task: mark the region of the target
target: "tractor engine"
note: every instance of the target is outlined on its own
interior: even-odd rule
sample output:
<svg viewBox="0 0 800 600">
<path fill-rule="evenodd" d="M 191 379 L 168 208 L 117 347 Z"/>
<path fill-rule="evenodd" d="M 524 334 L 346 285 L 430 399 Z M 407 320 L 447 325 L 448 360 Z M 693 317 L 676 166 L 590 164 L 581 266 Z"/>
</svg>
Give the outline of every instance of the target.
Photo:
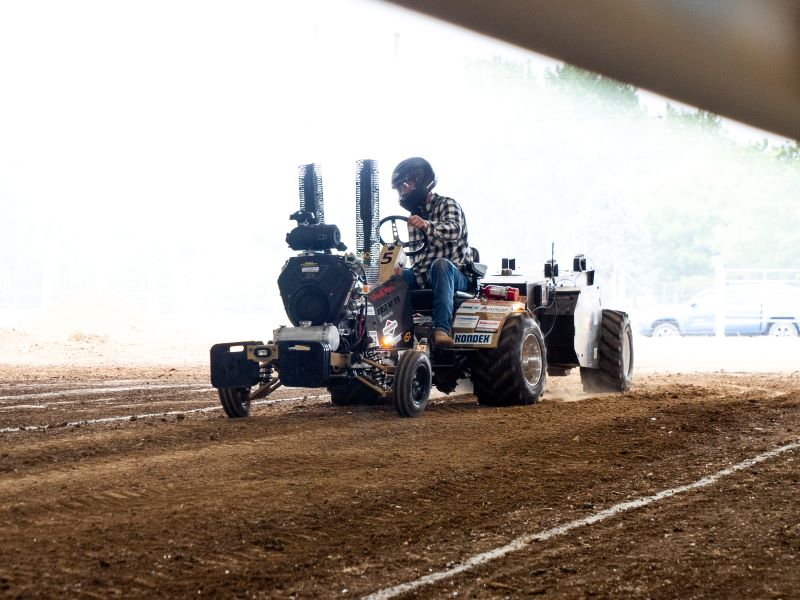
<svg viewBox="0 0 800 600">
<path fill-rule="evenodd" d="M 331 249 L 345 250 L 337 226 L 307 222 L 314 219 L 301 212 L 291 216 L 300 224 L 286 236 L 290 247 L 302 253 L 287 260 L 278 278 L 278 286 L 287 316 L 294 327 L 282 327 L 274 331 L 274 341 L 279 348 L 281 379 L 286 386 L 317 387 L 326 385 L 329 378 L 330 353 L 338 350 L 346 352 L 358 346 L 365 336 L 366 310 L 366 297 L 362 291 L 365 278 L 363 267 L 353 255 L 332 254 Z"/>
<path fill-rule="evenodd" d="M 306 330 L 305 336 L 312 331 L 322 332 L 333 325 L 338 333 L 334 342 L 331 333 L 325 333 L 324 338 L 331 341 L 331 350 L 336 350 L 340 344 L 348 350 L 358 344 L 364 333 L 366 306 L 366 296 L 362 291 L 364 282 L 363 269 L 353 255 L 307 254 L 289 258 L 278 279 L 278 286 L 287 316 L 294 327 L 283 328 L 284 336 L 293 330 Z"/>
<path fill-rule="evenodd" d="M 338 226 L 325 223 L 321 172 L 318 164 L 301 165 L 299 171 L 300 210 L 289 216 L 297 224 L 286 236 L 286 242 L 295 253 L 284 265 L 278 277 L 278 289 L 290 324 L 273 330 L 272 340 L 266 344 L 258 340 L 217 344 L 211 349 L 211 381 L 219 389 L 239 391 L 224 394 L 235 403 L 241 400 L 240 390 L 260 384 L 261 395 L 266 396 L 279 385 L 294 387 L 327 387 L 332 380 L 335 385 L 348 385 L 355 375 L 351 360 L 378 343 L 376 328 L 379 321 L 367 295 L 367 286 L 376 283 L 378 277 L 379 235 L 377 166 L 374 160 L 362 160 L 356 164 L 356 253 L 347 253 Z M 241 416 L 245 405 L 233 410 L 230 414 Z M 274 378 L 276 368 L 280 379 Z"/>
<path fill-rule="evenodd" d="M 286 313 L 291 323 L 296 327 L 319 326 L 326 324 L 336 324 L 345 317 L 348 302 L 358 280 L 356 265 L 345 256 L 326 254 L 313 254 L 292 257 L 286 263 L 278 279 L 278 285 Z"/>
</svg>

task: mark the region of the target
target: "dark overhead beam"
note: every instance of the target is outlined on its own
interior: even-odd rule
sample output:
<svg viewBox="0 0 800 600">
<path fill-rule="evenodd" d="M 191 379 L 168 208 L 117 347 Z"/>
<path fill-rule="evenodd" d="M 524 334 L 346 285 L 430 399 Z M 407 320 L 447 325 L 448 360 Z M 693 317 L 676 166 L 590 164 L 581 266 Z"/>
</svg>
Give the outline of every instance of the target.
<svg viewBox="0 0 800 600">
<path fill-rule="evenodd" d="M 393 3 L 622 81 L 707 110 L 800 141 L 800 0 L 386 0 Z"/>
</svg>

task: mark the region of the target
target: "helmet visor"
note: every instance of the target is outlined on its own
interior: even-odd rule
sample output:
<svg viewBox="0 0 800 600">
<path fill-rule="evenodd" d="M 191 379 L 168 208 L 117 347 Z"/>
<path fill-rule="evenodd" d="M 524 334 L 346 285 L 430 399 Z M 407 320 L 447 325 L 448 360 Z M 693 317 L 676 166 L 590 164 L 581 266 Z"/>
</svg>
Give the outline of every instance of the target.
<svg viewBox="0 0 800 600">
<path fill-rule="evenodd" d="M 416 178 L 407 178 L 393 186 L 398 192 L 400 199 L 404 199 L 411 194 L 417 189 L 417 182 Z"/>
</svg>

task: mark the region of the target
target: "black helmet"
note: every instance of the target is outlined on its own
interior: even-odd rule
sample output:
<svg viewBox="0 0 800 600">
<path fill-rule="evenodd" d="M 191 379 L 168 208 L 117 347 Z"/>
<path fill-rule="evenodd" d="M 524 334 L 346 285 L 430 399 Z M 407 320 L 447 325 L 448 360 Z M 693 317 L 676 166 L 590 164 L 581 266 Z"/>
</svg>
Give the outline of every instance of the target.
<svg viewBox="0 0 800 600">
<path fill-rule="evenodd" d="M 415 212 L 419 205 L 424 203 L 429 193 L 435 186 L 437 182 L 435 174 L 429 162 L 421 157 L 413 157 L 400 162 L 392 173 L 392 188 L 398 190 L 400 206 L 411 212 Z"/>
</svg>

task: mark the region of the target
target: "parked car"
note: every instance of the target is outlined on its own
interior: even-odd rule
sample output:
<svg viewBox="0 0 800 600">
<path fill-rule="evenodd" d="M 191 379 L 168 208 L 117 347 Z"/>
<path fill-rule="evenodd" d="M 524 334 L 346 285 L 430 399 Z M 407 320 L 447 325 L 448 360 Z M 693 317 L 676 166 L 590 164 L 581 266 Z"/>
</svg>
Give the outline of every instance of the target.
<svg viewBox="0 0 800 600">
<path fill-rule="evenodd" d="M 752 335 L 797 336 L 800 332 L 800 287 L 778 283 L 761 283 L 757 284 L 730 284 L 725 287 L 724 302 L 720 302 L 716 289 L 708 289 L 700 292 L 683 304 L 670 304 L 654 306 L 633 315 L 639 333 L 646 336 L 661 337 L 684 335 L 714 335 L 716 331 L 716 321 L 718 310 L 723 314 L 725 335 Z"/>
</svg>

